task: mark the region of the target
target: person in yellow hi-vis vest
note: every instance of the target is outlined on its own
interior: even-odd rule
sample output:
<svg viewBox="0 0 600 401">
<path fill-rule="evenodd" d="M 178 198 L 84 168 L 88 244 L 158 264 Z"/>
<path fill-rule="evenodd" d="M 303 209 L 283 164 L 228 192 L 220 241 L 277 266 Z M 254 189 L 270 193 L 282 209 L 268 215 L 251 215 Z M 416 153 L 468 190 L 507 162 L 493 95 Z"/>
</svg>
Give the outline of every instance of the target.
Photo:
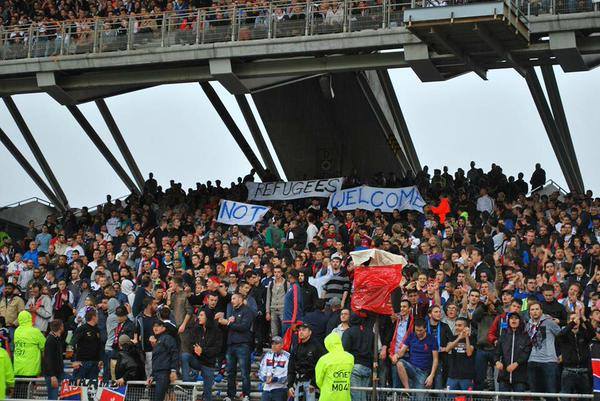
<svg viewBox="0 0 600 401">
<path fill-rule="evenodd" d="M 335 333 L 331 333 L 325 339 L 325 347 L 329 352 L 319 359 L 315 368 L 315 377 L 317 385 L 320 389 L 320 400 L 333 401 L 351 401 L 350 384 L 350 380 L 354 364 L 354 357 L 349 353 L 344 351 L 340 336 Z"/>
</svg>

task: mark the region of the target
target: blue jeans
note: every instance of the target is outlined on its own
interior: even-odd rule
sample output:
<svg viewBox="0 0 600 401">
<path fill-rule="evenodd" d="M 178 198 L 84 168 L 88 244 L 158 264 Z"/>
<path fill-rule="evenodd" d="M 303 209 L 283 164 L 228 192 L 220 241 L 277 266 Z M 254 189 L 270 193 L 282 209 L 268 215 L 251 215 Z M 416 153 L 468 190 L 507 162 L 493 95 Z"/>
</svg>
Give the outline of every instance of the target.
<svg viewBox="0 0 600 401">
<path fill-rule="evenodd" d="M 192 356 L 192 358 L 188 360 L 189 366 L 193 369 L 200 372 L 202 376 L 203 380 L 203 401 L 212 401 L 212 390 L 214 382 L 214 368 L 207 366 L 201 364 L 198 359 Z M 196 381 L 196 377 L 191 380 L 188 381 Z M 191 355 L 192 354 L 186 354 Z"/>
<path fill-rule="evenodd" d="M 78 369 L 73 372 L 73 380 L 97 380 L 99 375 L 99 369 L 97 361 L 83 361 Z"/>
<path fill-rule="evenodd" d="M 192 382 L 196 381 L 196 377 L 193 377 L 192 373 L 192 369 L 190 365 L 190 361 L 196 358 L 193 355 L 189 353 L 182 353 L 181 356 L 181 360 L 182 380 L 185 382 Z"/>
<path fill-rule="evenodd" d="M 494 352 L 495 351 L 477 350 L 475 357 L 475 367 L 476 371 L 475 384 L 475 390 L 481 391 L 485 389 L 486 382 L 487 378 L 488 366 L 494 366 L 495 361 Z"/>
<path fill-rule="evenodd" d="M 423 370 L 413 365 L 406 360 L 402 359 L 399 363 L 402 363 L 406 371 L 409 381 L 409 385 L 411 389 L 425 389 L 425 382 L 430 373 Z M 420 401 L 425 399 L 425 393 L 419 393 L 415 395 L 415 400 Z"/>
<path fill-rule="evenodd" d="M 262 392 L 261 401 L 287 401 L 287 388 L 278 388 L 280 389 L 275 389 L 268 391 L 264 391 Z"/>
<path fill-rule="evenodd" d="M 590 382 L 584 379 L 589 375 L 589 369 L 576 369 L 565 367 L 563 367 L 561 378 L 561 393 L 566 394 L 587 394 L 591 393 Z"/>
<path fill-rule="evenodd" d="M 551 362 L 547 363 L 529 362 L 527 368 L 529 384 L 529 389 L 531 392 L 546 393 L 557 393 L 557 384 L 558 364 Z M 588 380 L 586 376 L 584 380 Z"/>
<path fill-rule="evenodd" d="M 155 385 L 155 389 L 153 401 L 164 401 L 165 397 L 170 385 L 170 371 L 166 370 L 167 371 L 163 371 L 153 372 L 153 378 Z"/>
<path fill-rule="evenodd" d="M 372 369 L 366 366 L 359 364 L 355 364 L 351 374 L 351 387 L 369 387 L 371 380 Z M 367 393 L 363 391 L 357 391 L 351 390 L 351 397 L 352 401 L 367 401 Z"/>
<path fill-rule="evenodd" d="M 454 379 L 448 378 L 447 381 L 447 386 L 448 390 L 469 390 L 469 391 L 473 389 L 473 380 L 469 379 Z"/>
<path fill-rule="evenodd" d="M 58 383 L 58 387 L 56 388 L 52 388 L 51 383 L 51 377 L 46 375 L 45 380 L 46 386 L 47 388 L 48 400 L 58 400 L 58 396 L 63 379 L 63 375 L 62 374 L 58 376 L 57 377 Z"/>
<path fill-rule="evenodd" d="M 303 382 L 297 382 L 294 388 L 295 392 L 294 401 L 316 401 L 316 389 L 312 392 L 310 392 L 310 381 Z"/>
<path fill-rule="evenodd" d="M 226 356 L 227 362 L 227 393 L 230 398 L 234 398 L 236 394 L 236 387 L 237 365 L 240 364 L 240 372 L 242 379 L 242 391 L 244 395 L 250 395 L 251 388 L 250 379 L 250 346 L 247 344 L 233 344 L 228 347 Z"/>
</svg>

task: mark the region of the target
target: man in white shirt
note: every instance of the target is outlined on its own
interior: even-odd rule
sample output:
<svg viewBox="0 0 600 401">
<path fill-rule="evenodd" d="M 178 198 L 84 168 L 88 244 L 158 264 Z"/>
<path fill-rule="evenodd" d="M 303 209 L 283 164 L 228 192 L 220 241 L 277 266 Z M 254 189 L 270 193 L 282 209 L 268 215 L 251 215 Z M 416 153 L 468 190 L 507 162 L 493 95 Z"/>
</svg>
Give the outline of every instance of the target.
<svg viewBox="0 0 600 401">
<path fill-rule="evenodd" d="M 485 188 L 481 188 L 480 192 L 480 196 L 477 200 L 477 206 L 476 204 L 477 211 L 481 212 L 482 213 L 486 211 L 490 214 L 493 212 L 494 208 L 494 201 L 487 193 L 487 189 Z"/>
<path fill-rule="evenodd" d="M 314 215 L 310 214 L 308 214 L 307 218 L 308 224 L 308 226 L 306 230 L 307 235 L 307 239 L 306 246 L 312 242 L 313 238 L 317 235 L 319 230 L 318 229 L 314 223 L 315 219 Z"/>
<path fill-rule="evenodd" d="M 116 237 L 117 235 L 116 230 L 120 225 L 120 221 L 118 217 L 116 209 L 111 211 L 111 216 L 106 222 L 106 227 L 108 234 L 112 237 Z"/>
</svg>

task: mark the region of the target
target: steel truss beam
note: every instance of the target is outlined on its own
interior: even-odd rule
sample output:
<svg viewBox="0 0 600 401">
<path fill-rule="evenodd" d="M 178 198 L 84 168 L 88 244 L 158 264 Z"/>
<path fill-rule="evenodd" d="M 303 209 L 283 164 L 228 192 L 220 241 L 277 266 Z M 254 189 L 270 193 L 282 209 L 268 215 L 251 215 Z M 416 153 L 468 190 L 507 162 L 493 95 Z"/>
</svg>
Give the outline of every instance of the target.
<svg viewBox="0 0 600 401">
<path fill-rule="evenodd" d="M 387 70 L 376 70 L 379 78 L 388 104 L 392 112 L 400 137 L 404 149 L 414 173 L 421 171 L 421 165 L 411 137 L 410 132 L 405 119 L 388 72 Z"/>
<path fill-rule="evenodd" d="M 375 116 L 380 127 L 387 139 L 388 144 L 396 156 L 402 168 L 402 173 L 405 173 L 412 168 L 407 156 L 396 139 L 394 133 L 387 120 L 382 109 L 374 95 L 368 82 L 368 81 L 363 72 L 356 72 L 356 78 L 360 88 L 369 104 L 372 111 Z"/>
<path fill-rule="evenodd" d="M 224 105 L 216 92 L 209 82 L 201 82 L 199 83 L 205 94 L 219 115 L 237 144 L 248 160 L 251 166 L 263 181 L 266 177 L 265 170 L 257 156 L 256 156 L 237 125 Z"/>
<path fill-rule="evenodd" d="M 536 73 L 533 67 L 526 69 L 525 79 L 537 109 L 547 133 L 553 149 L 557 157 L 560 166 L 568 186 L 571 191 L 583 192 L 583 182 L 579 172 L 577 161 L 570 156 L 575 153 L 571 143 L 571 149 L 566 149 L 570 146 L 567 144 L 547 101 Z"/>
<path fill-rule="evenodd" d="M 120 164 L 108 148 L 77 106 L 73 105 L 64 106 L 68 109 L 78 123 L 103 156 L 119 177 L 130 191 L 140 195 L 140 191 Z"/>
<path fill-rule="evenodd" d="M 16 159 L 19 164 L 23 168 L 44 194 L 59 210 L 64 212 L 66 209 L 62 202 L 47 185 L 24 156 L 18 149 L 3 130 L 0 127 L 0 140 L 4 145 L 12 156 Z"/>
<path fill-rule="evenodd" d="M 440 28 L 432 28 L 432 32 L 436 35 L 437 39 L 447 48 L 458 58 L 462 60 L 466 67 L 470 69 L 478 75 L 482 80 L 487 80 L 487 76 L 486 71 L 477 64 L 470 55 L 465 52 L 444 33 Z"/>
<path fill-rule="evenodd" d="M 235 95 L 236 100 L 251 133 L 262 159 L 267 168 L 271 174 L 280 179 L 280 177 L 271 154 L 268 149 L 266 142 L 245 95 Z"/>
<path fill-rule="evenodd" d="M 114 119 L 104 99 L 97 99 L 95 102 L 110 132 L 122 155 L 140 190 L 143 190 L 144 184 L 145 182 L 139 168 L 128 147 L 117 124 Z"/>
<path fill-rule="evenodd" d="M 62 206 L 66 209 L 70 207 L 66 196 L 48 163 L 20 112 L 14 101 L 11 97 L 4 97 L 3 100 L 9 112 L 13 118 L 23 137 L 28 145 L 43 173 L 50 185 L 54 193 L 61 202 Z"/>
<path fill-rule="evenodd" d="M 564 149 L 566 150 L 573 168 L 574 178 L 576 178 L 579 192 L 583 193 L 585 187 L 575 151 L 561 97 L 553 67 L 548 65 L 541 67 L 542 74 L 556 125 L 558 129 L 560 142 Z"/>
</svg>

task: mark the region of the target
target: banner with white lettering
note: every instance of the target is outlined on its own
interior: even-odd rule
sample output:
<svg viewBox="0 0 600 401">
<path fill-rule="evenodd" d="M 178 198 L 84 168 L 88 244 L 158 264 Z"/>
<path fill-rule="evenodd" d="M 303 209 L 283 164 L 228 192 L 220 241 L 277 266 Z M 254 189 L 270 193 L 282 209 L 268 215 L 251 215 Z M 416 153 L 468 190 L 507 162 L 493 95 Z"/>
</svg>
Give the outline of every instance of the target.
<svg viewBox="0 0 600 401">
<path fill-rule="evenodd" d="M 278 182 L 269 182 L 263 183 L 249 182 L 245 183 L 248 190 L 248 200 L 266 201 L 277 200 L 287 200 L 312 197 L 328 197 L 333 193 L 341 189 L 344 178 L 332 178 L 328 179 L 318 179 L 302 181 Z"/>
<path fill-rule="evenodd" d="M 269 211 L 270 207 L 259 205 L 255 205 L 223 199 L 220 202 L 220 206 L 217 221 L 219 223 L 234 225 L 252 225 L 261 220 L 265 214 Z"/>
<path fill-rule="evenodd" d="M 391 212 L 396 209 L 400 211 L 407 210 L 414 210 L 423 213 L 423 207 L 426 203 L 421 196 L 416 186 L 397 188 L 381 188 L 364 186 L 341 190 L 334 193 L 330 196 L 328 207 L 329 211 L 335 208 L 342 211 L 358 209 L 362 209 L 371 211 L 379 209 L 383 212 Z"/>
</svg>

